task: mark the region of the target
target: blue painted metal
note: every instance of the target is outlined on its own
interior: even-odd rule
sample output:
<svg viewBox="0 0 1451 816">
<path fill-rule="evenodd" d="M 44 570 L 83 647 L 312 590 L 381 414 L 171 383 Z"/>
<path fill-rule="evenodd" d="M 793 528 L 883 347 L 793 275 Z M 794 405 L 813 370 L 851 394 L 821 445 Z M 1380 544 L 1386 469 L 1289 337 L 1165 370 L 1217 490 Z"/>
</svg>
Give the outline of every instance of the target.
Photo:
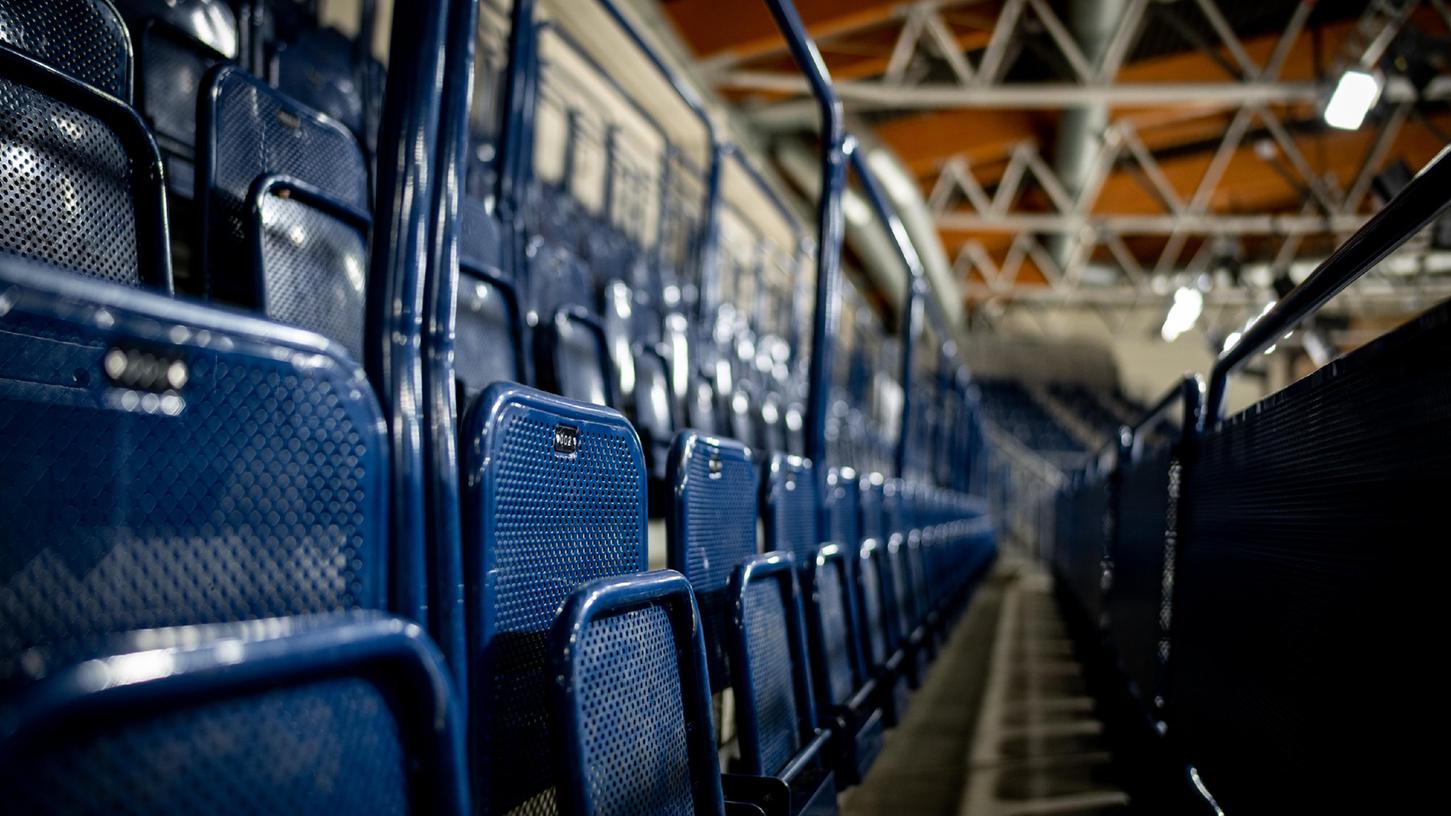
<svg viewBox="0 0 1451 816">
<path fill-rule="evenodd" d="M 128 104 L 132 98 L 132 50 L 126 26 L 112 4 L 106 0 L 59 0 L 14 2 L 0 3 L 0 45 L 64 73 L 91 88 Z"/>
<path fill-rule="evenodd" d="M 572 592 L 549 633 L 548 644 L 553 711 L 557 727 L 556 743 L 563 766 L 558 791 L 562 813 L 588 816 L 599 813 L 725 813 L 713 728 L 706 653 L 699 617 L 689 581 L 670 569 L 594 581 Z"/>
<path fill-rule="evenodd" d="M 55 132 L 54 145 L 66 145 L 63 151 L 41 142 L 12 142 L 29 156 L 30 171 L 51 173 L 31 187 L 23 177 L 9 181 L 22 189 L 0 189 L 0 198 L 27 197 L 8 206 L 66 216 L 27 222 L 29 228 L 5 235 L 0 251 L 66 267 L 72 272 L 171 292 L 172 278 L 163 172 L 159 151 L 146 125 L 134 109 L 114 97 L 4 44 L 0 44 L 0 85 L 6 86 L 7 105 L 3 113 L 21 131 Z M 123 234 L 136 242 L 129 256 Z M 68 121 L 63 131 L 56 122 L 63 118 Z"/>
<path fill-rule="evenodd" d="M 541 387 L 570 398 L 616 408 L 620 404 L 615 389 L 612 360 L 605 331 L 597 317 L 581 306 L 570 304 L 555 310 L 550 321 L 535 328 L 535 371 Z"/>
<path fill-rule="evenodd" d="M 790 553 L 774 552 L 753 556 L 733 569 L 728 592 L 732 604 L 731 661 L 737 672 L 735 683 L 736 713 L 743 771 L 748 774 L 774 776 L 784 781 L 791 789 L 792 814 L 836 813 L 836 785 L 826 757 L 832 734 L 829 728 L 819 728 L 812 685 L 810 662 L 794 559 Z"/>
<path fill-rule="evenodd" d="M 894 458 L 895 476 L 906 476 L 906 466 L 913 416 L 913 390 L 912 383 L 914 348 L 919 337 L 926 305 L 931 302 L 923 264 L 905 228 L 877 180 L 866 159 L 864 151 L 853 138 L 847 152 L 851 166 L 876 216 L 890 232 L 906 269 L 907 277 L 899 331 L 901 343 L 900 382 L 903 390 L 900 425 Z"/>
<path fill-rule="evenodd" d="M 236 51 L 236 29 L 226 6 L 206 0 L 201 0 L 197 8 L 208 25 L 184 24 L 184 18 L 164 2 L 142 3 L 147 8 L 137 17 L 130 16 L 140 77 L 135 94 L 135 106 L 148 123 L 161 148 L 166 165 L 168 193 L 188 201 L 195 192 L 194 168 L 197 128 L 197 91 L 207 73 L 217 64 L 231 60 Z"/>
<path fill-rule="evenodd" d="M 388 582 L 387 465 L 384 429 L 376 400 L 361 370 L 338 345 L 308 331 L 11 260 L 0 261 L 0 328 L 7 349 L 0 367 L 0 426 L 8 431 L 0 467 L 7 475 L 0 502 L 0 592 L 10 598 L 0 678 L 10 673 L 23 648 L 94 637 L 118 630 L 385 606 Z M 36 576 L 35 565 L 49 562 L 59 567 Z M 88 487 L 81 491 L 69 483 L 81 477 Z"/>
<path fill-rule="evenodd" d="M 836 96 L 825 63 L 790 0 L 765 0 L 798 66 L 804 72 L 819 107 L 821 119 L 821 190 L 817 210 L 817 263 L 812 331 L 805 446 L 806 457 L 819 464 L 826 461 L 826 425 L 829 411 L 833 353 L 840 322 L 841 280 L 840 264 L 844 226 L 842 203 L 846 182 L 847 138 L 842 105 Z"/>
<path fill-rule="evenodd" d="M 801 566 L 807 564 L 814 551 L 822 542 L 823 519 L 821 495 L 822 486 L 818 480 L 812 463 L 799 457 L 781 453 L 774 453 L 762 481 L 762 516 L 766 550 L 790 552 Z"/>
<path fill-rule="evenodd" d="M 374 612 L 147 630 L 108 638 L 97 653 L 64 654 L 66 661 L 22 689 L 0 715 L 0 780 L 16 812 L 117 812 L 156 805 L 179 811 L 237 812 L 269 809 L 281 802 L 302 812 L 382 812 L 390 806 L 412 811 L 465 816 L 471 812 L 460 715 L 440 653 L 416 624 Z M 339 762 L 334 772 L 279 773 L 277 762 L 293 762 L 300 739 L 316 763 Z M 202 781 L 231 785 L 225 803 L 193 786 Z"/>
<path fill-rule="evenodd" d="M 619 6 L 617 0 L 597 0 L 653 65 L 700 122 L 707 135 L 709 152 L 705 177 L 705 197 L 702 222 L 699 226 L 700 250 L 698 255 L 701 265 L 700 276 L 702 287 L 699 315 L 713 315 L 719 292 L 719 215 L 721 195 L 721 179 L 724 142 L 708 109 L 690 84 L 672 69 L 654 49 Z"/>
<path fill-rule="evenodd" d="M 508 380 L 527 383 L 522 304 L 512 282 L 499 275 L 496 269 L 482 266 L 462 257 L 459 263 L 458 295 L 459 311 L 455 313 L 453 374 L 462 387 L 463 399 L 451 413 L 457 416 L 466 406 L 466 402 L 493 381 Z M 437 354 L 439 365 L 446 359 L 440 344 L 430 344 L 430 353 Z M 449 317 L 440 311 L 435 319 L 440 330 Z M 434 403 L 441 411 L 443 404 Z M 440 377 L 436 382 L 446 382 Z"/>
<path fill-rule="evenodd" d="M 472 761 L 480 809 L 492 813 L 504 813 L 557 785 L 551 732 L 546 721 L 546 688 L 552 684 L 544 659 L 543 640 L 562 602 L 573 589 L 593 579 L 642 571 L 647 565 L 647 499 L 643 457 L 635 431 L 620 413 L 511 383 L 494 383 L 472 403 L 463 421 L 463 552 L 466 589 Z"/>
<path fill-rule="evenodd" d="M 835 543 L 816 548 L 803 570 L 803 592 L 808 598 L 806 614 L 818 706 L 823 722 L 832 722 L 832 731 L 840 736 L 836 741 L 838 782 L 847 786 L 860 781 L 882 748 L 884 736 L 884 712 L 876 702 L 877 688 L 875 679 L 867 678 L 861 668 L 858 651 L 858 629 L 854 613 L 852 570 L 846 550 Z"/>
<path fill-rule="evenodd" d="M 252 264 L 249 300 L 267 318 L 316 331 L 342 343 L 352 356 L 361 360 L 363 350 L 365 281 L 347 273 L 365 270 L 372 215 L 308 183 L 289 176 L 269 173 L 256 178 L 245 196 L 246 228 Z"/>
<path fill-rule="evenodd" d="M 676 434 L 668 460 L 666 480 L 674 496 L 666 506 L 667 566 L 683 574 L 690 581 L 700 607 L 708 653 L 712 692 L 717 692 L 731 685 L 732 677 L 726 657 L 726 638 L 730 606 L 726 591 L 732 571 L 742 561 L 756 553 L 757 491 L 756 469 L 751 449 L 732 439 L 704 435 L 696 431 L 684 430 Z"/>
<path fill-rule="evenodd" d="M 455 672 L 461 672 L 459 635 L 449 629 L 457 619 L 457 577 L 448 575 L 454 566 L 446 549 L 447 535 L 430 517 L 425 490 L 434 477 L 425 438 L 430 392 L 425 390 L 424 329 L 429 313 L 426 296 L 430 259 L 440 248 L 448 222 L 437 218 L 439 200 L 434 174 L 441 154 L 445 85 L 446 30 L 451 20 L 446 0 L 426 0 L 394 7 L 389 68 L 376 156 L 376 199 L 367 296 L 365 365 L 388 422 L 392 475 L 390 490 L 395 558 L 399 566 L 391 603 L 392 610 L 424 623 L 437 632 Z M 454 608 L 434 609 L 432 603 L 455 604 Z"/>
<path fill-rule="evenodd" d="M 263 176 L 286 176 L 289 186 L 307 191 L 309 207 L 321 207 L 324 200 L 333 200 L 320 215 L 347 224 L 357 219 L 344 215 L 349 211 L 365 212 L 369 205 L 368 165 L 356 137 L 339 123 L 295 101 L 234 65 L 214 66 L 203 82 L 199 101 L 195 198 L 200 226 L 197 243 L 200 286 L 197 293 L 217 301 L 262 311 L 269 301 L 285 299 L 296 302 L 310 300 L 319 278 L 341 274 L 341 269 L 322 268 L 306 251 L 281 264 L 292 280 L 279 283 L 279 292 L 264 292 L 263 264 L 251 251 L 261 245 L 254 237 L 263 231 L 253 207 L 262 198 L 255 186 Z M 347 316 L 347 333 L 361 333 L 362 314 Z M 327 249 L 312 243 L 306 248 L 313 254 Z M 302 230 L 308 239 L 318 239 L 317 230 Z"/>
<path fill-rule="evenodd" d="M 495 322 L 486 340 L 470 335 L 464 342 L 464 362 L 473 362 L 470 352 L 503 357 L 511 347 L 513 378 L 523 379 L 524 360 L 520 305 L 512 285 L 489 270 L 466 263 L 461 236 L 461 210 L 469 158 L 469 125 L 478 11 L 477 0 L 446 0 L 430 11 L 430 24 L 417 32 L 442 55 L 409 50 L 407 69 L 436 99 L 438 118 L 433 160 L 418 171 L 434 173 L 421 179 L 426 202 L 409 202 L 415 211 L 405 215 L 414 229 L 426 217 L 424 242 L 411 245 L 427 252 L 421 270 L 417 258 L 408 259 L 394 296 L 407 300 L 422 322 L 421 341 L 422 430 L 427 436 L 411 461 L 422 469 L 424 539 L 420 544 L 426 564 L 426 624 L 447 657 L 465 710 L 469 702 L 468 663 L 459 451 L 460 385 L 480 390 L 489 383 L 460 381 L 457 369 L 460 300 L 481 311 L 496 304 L 502 327 Z M 396 56 L 390 59 L 390 80 L 400 67 Z M 415 135 L 425 136 L 428 128 L 414 121 Z M 372 11 L 370 2 L 362 9 L 365 22 Z M 430 68 L 439 72 L 438 78 L 426 79 Z M 403 390 L 397 396 L 405 399 L 416 391 Z M 393 38 L 400 37 L 395 13 Z M 470 327 L 478 313 L 470 310 Z"/>
<path fill-rule="evenodd" d="M 1286 295 L 1266 314 L 1245 331 L 1239 342 L 1220 355 L 1209 376 L 1204 420 L 1205 430 L 1211 430 L 1224 419 L 1228 378 L 1247 361 L 1292 329 L 1451 207 L 1451 199 L 1444 194 L 1451 182 L 1451 159 L 1444 151 L 1422 169 L 1398 194 L 1318 266 L 1307 279 Z"/>
</svg>

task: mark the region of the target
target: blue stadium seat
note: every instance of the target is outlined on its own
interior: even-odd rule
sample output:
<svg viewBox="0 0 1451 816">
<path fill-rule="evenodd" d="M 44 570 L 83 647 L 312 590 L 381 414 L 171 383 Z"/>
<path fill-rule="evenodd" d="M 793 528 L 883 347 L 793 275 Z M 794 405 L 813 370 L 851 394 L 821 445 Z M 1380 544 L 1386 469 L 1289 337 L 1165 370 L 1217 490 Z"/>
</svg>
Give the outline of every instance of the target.
<svg viewBox="0 0 1451 816">
<path fill-rule="evenodd" d="M 674 571 L 663 570 L 642 575 L 595 581 L 571 593 L 549 636 L 550 683 L 561 767 L 560 812 L 579 816 L 677 813 L 724 814 L 725 806 L 715 749 L 705 645 L 689 581 Z"/>
<path fill-rule="evenodd" d="M 822 542 L 819 532 L 818 520 L 820 487 L 817 482 L 815 471 L 810 461 L 789 454 L 774 454 L 762 481 L 762 511 L 766 550 L 790 552 L 800 566 L 810 563 L 815 550 Z"/>
<path fill-rule="evenodd" d="M 470 811 L 460 715 L 437 650 L 416 624 L 380 614 L 357 613 L 147 630 L 112 637 L 94 651 L 36 652 L 30 662 L 44 670 L 0 707 L 0 790 L 6 791 L 7 814 L 169 813 L 196 816 L 254 813 L 339 814 L 427 813 L 466 816 Z"/>
<path fill-rule="evenodd" d="M 125 24 L 112 4 L 104 0 L 0 0 L 0 44 L 63 73 L 122 102 L 130 103 L 132 99 L 132 64 L 129 37 Z"/>
<path fill-rule="evenodd" d="M 357 139 L 342 125 L 286 97 L 236 66 L 224 65 L 214 68 L 204 83 L 198 134 L 197 197 L 201 230 L 199 249 L 200 293 L 214 300 L 255 310 L 274 320 L 313 329 L 341 343 L 358 359 L 362 359 L 370 219 L 368 168 Z"/>
<path fill-rule="evenodd" d="M 885 546 L 886 586 L 890 593 L 886 599 L 886 614 L 893 653 L 888 662 L 897 666 L 896 676 L 906 675 L 910 687 L 917 687 L 922 682 L 918 655 L 923 651 L 922 637 L 924 633 L 918 630 L 916 619 L 916 590 L 910 560 L 908 543 L 913 534 L 908 506 L 910 491 L 907 483 L 899 478 L 885 482 L 883 497 L 884 514 L 888 531 Z M 893 699 L 903 700 L 902 693 L 894 687 Z M 899 708 L 895 713 L 900 715 L 903 709 Z"/>
<path fill-rule="evenodd" d="M 597 299 L 588 268 L 578 256 L 561 241 L 537 239 L 532 240 L 526 250 L 525 267 L 527 271 L 530 309 L 539 316 L 541 322 L 562 309 L 571 306 L 593 312 Z M 578 225 L 571 221 L 572 228 Z"/>
<path fill-rule="evenodd" d="M 0 677 L 13 673 L 19 653 L 31 647 L 132 629 L 386 606 L 389 574 L 399 582 L 417 579 L 403 559 L 388 567 L 386 511 L 387 465 L 381 412 L 363 373 L 336 345 L 308 332 L 15 262 L 0 261 L 0 330 L 7 340 L 0 347 L 0 469 L 8 475 L 0 499 L 0 589 L 7 611 L 0 632 Z"/>
<path fill-rule="evenodd" d="M 236 59 L 240 37 L 232 9 L 218 0 L 121 0 L 117 5 L 129 25 L 137 61 L 136 106 L 150 126 L 160 146 L 166 165 L 168 194 L 189 201 L 195 191 L 194 169 L 197 123 L 197 100 L 206 73 L 215 65 Z M 173 217 L 186 214 L 173 209 Z"/>
<path fill-rule="evenodd" d="M 305 32 L 295 40 L 280 46 L 274 58 L 276 87 L 289 97 L 337 121 L 354 133 L 362 143 L 367 141 L 368 120 L 366 106 L 367 83 L 366 68 L 356 65 L 354 41 L 335 28 L 325 27 Z"/>
<path fill-rule="evenodd" d="M 458 405 L 462 406 L 494 381 L 526 382 L 526 375 L 522 320 L 518 296 L 512 284 L 498 274 L 496 269 L 465 260 L 459 265 L 455 350 L 455 375 L 462 393 Z"/>
<path fill-rule="evenodd" d="M 791 814 L 836 814 L 836 781 L 829 763 L 830 729 L 818 727 L 808 650 L 794 560 L 789 553 L 775 552 L 754 556 L 733 568 L 728 593 L 733 610 L 730 659 L 738 669 L 734 682 L 741 765 L 743 773 L 779 777 L 791 789 Z"/>
<path fill-rule="evenodd" d="M 570 305 L 557 309 L 550 318 L 534 328 L 534 370 L 540 387 L 571 399 L 609 407 L 617 406 L 613 369 L 607 339 L 598 319 L 582 307 Z"/>
<path fill-rule="evenodd" d="M 138 114 L 122 100 L 130 98 L 130 55 L 125 29 L 108 4 L 71 1 L 59 3 L 0 1 L 0 157 L 0 255 L 12 255 L 54 265 L 88 277 L 170 291 L 172 283 L 162 164 L 155 142 Z"/>
<path fill-rule="evenodd" d="M 545 664 L 545 636 L 567 594 L 591 579 L 639 572 L 646 568 L 646 483 L 639 441 L 631 425 L 617 412 L 509 383 L 494 383 L 472 402 L 462 424 L 464 535 L 463 539 L 469 658 L 471 743 L 475 789 L 482 812 L 503 813 L 524 805 L 526 813 L 551 809 L 558 781 L 552 751 L 553 737 L 545 701 L 552 681 Z"/>
<path fill-rule="evenodd" d="M 691 427 L 707 433 L 729 433 L 718 413 L 720 408 L 716 392 L 709 377 L 701 372 L 688 383 L 688 400 L 686 406 L 686 414 Z"/>
<path fill-rule="evenodd" d="M 865 677 L 859 662 L 856 628 L 852 607 L 853 588 L 850 563 L 843 548 L 833 543 L 816 548 L 803 571 L 803 591 L 808 598 L 806 614 L 818 706 L 837 736 L 837 780 L 846 786 L 860 781 L 881 750 L 884 739 L 884 713 L 876 702 L 877 688 L 875 681 Z"/>
<path fill-rule="evenodd" d="M 857 618 L 861 625 L 860 647 L 867 675 L 876 679 L 882 694 L 888 726 L 899 723 L 906 704 L 907 685 L 899 660 L 895 661 L 889 630 L 890 591 L 883 501 L 886 480 L 878 473 L 870 473 L 858 479 L 861 541 L 854 573 L 858 606 Z"/>
<path fill-rule="evenodd" d="M 667 565 L 689 579 L 699 605 L 708 657 L 712 693 L 718 693 L 732 684 L 726 652 L 726 636 L 731 609 L 726 587 L 734 567 L 757 552 L 757 495 L 756 470 L 751 450 L 739 442 L 686 430 L 676 436 L 670 453 L 667 477 L 673 499 L 667 507 Z"/>
<path fill-rule="evenodd" d="M 636 345 L 635 350 L 635 384 L 630 411 L 633 423 L 639 433 L 645 454 L 647 470 L 652 483 L 666 484 L 669 454 L 677 421 L 674 411 L 675 403 L 672 393 L 670 369 L 667 359 L 655 348 Z M 659 501 L 652 495 L 651 507 L 667 503 L 663 496 Z"/>
</svg>

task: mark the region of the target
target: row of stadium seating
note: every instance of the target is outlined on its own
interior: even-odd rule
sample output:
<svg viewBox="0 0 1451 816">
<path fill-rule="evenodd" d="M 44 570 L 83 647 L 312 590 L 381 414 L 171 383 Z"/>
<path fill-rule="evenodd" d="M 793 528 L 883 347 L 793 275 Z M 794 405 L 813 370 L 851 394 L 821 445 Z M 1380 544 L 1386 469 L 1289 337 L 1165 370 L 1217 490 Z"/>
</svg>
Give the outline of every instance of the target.
<svg viewBox="0 0 1451 816">
<path fill-rule="evenodd" d="M 655 165 L 610 149 L 609 200 L 656 208 L 660 226 L 647 247 L 630 211 L 589 210 L 570 179 L 519 181 L 505 145 L 535 137 L 527 122 L 498 126 L 493 176 L 518 199 L 475 197 L 476 180 L 451 188 L 410 180 L 416 133 L 444 133 L 452 120 L 428 121 L 408 76 L 467 76 L 477 17 L 497 13 L 471 2 L 399 4 L 385 99 L 381 69 L 364 48 L 277 12 L 277 40 L 252 23 L 292 3 L 250 4 L 231 42 L 175 23 L 167 8 L 225 30 L 228 8 L 215 2 L 128 4 L 129 28 L 108 0 L 0 0 L 0 431 L 8 441 L 0 456 L 0 783 L 9 813 L 836 812 L 836 791 L 860 779 L 997 550 L 992 527 L 961 463 L 976 444 L 964 379 L 944 358 L 920 356 L 931 385 L 900 384 L 921 406 L 902 423 L 863 380 L 842 389 L 829 462 L 801 458 L 806 349 L 791 291 L 752 311 L 717 294 L 706 183 L 673 148 Z M 546 88 L 538 44 L 552 34 L 515 4 L 508 78 L 482 85 Z M 722 774 L 712 693 L 732 692 L 737 743 Z M 666 520 L 669 571 L 645 572 L 650 515 Z M 181 80 L 161 66 L 161 39 L 207 57 Z M 402 229 L 409 212 L 439 213 L 453 206 L 459 226 L 436 231 Z M 892 440 L 925 454 L 899 477 L 883 477 Z M 863 367 L 879 326 L 863 330 L 844 370 Z M 458 258 L 442 267 L 409 265 L 423 255 Z M 752 316 L 719 332 L 724 309 Z M 443 293 L 422 308 L 398 293 Z M 132 96 L 132 43 L 143 64 Z M 460 136 L 470 146 L 490 135 L 486 127 Z"/>
</svg>

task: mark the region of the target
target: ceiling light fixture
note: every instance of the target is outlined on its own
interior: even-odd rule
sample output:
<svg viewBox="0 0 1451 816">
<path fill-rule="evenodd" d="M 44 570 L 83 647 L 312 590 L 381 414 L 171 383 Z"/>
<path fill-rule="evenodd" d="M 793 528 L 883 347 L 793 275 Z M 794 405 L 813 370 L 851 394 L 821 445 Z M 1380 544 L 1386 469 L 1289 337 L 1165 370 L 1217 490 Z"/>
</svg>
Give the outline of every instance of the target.
<svg viewBox="0 0 1451 816">
<path fill-rule="evenodd" d="M 1373 74 L 1358 70 L 1347 70 L 1340 78 L 1323 112 L 1325 122 L 1332 127 L 1347 130 L 1355 130 L 1360 128 L 1366 116 L 1376 103 L 1381 93 L 1381 81 Z"/>
</svg>

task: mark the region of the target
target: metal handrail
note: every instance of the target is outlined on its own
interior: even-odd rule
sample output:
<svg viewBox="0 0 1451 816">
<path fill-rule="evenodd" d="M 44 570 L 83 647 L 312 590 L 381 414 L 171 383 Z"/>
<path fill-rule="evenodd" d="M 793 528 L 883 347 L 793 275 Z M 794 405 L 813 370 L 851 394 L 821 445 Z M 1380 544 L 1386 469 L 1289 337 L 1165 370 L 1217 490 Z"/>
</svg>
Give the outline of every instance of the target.
<svg viewBox="0 0 1451 816">
<path fill-rule="evenodd" d="M 1399 193 L 1316 268 L 1305 281 L 1283 297 L 1270 311 L 1246 330 L 1239 341 L 1220 355 L 1210 375 L 1205 416 L 1205 430 L 1213 429 L 1224 417 L 1228 378 L 1248 360 L 1316 311 L 1446 210 L 1451 203 L 1451 161 L 1444 150 Z"/>
<path fill-rule="evenodd" d="M 834 346 L 839 330 L 841 303 L 841 275 L 840 264 L 844 232 L 843 203 L 847 154 L 843 107 L 834 90 L 830 76 L 820 52 L 809 36 L 791 0 L 765 0 L 797 66 L 805 75 L 820 112 L 822 149 L 821 156 L 822 184 L 817 209 L 818 245 L 811 347 L 805 452 L 814 462 L 824 462 Z"/>
</svg>

